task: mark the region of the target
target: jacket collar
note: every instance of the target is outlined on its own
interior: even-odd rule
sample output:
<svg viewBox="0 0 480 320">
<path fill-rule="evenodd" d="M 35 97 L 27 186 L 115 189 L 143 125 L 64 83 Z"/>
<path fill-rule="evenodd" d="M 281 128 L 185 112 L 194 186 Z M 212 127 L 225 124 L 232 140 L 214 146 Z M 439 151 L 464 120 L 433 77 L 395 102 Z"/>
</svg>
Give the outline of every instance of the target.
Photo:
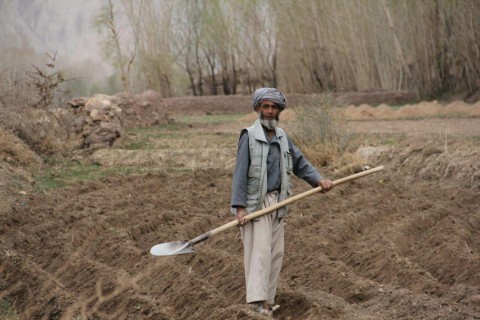
<svg viewBox="0 0 480 320">
<path fill-rule="evenodd" d="M 263 127 L 261 124 L 259 119 L 257 119 L 254 125 L 255 130 L 254 131 L 254 136 L 256 140 L 262 141 L 268 143 L 268 141 L 265 135 L 265 132 Z M 275 130 L 277 139 L 281 139 L 283 136 L 283 130 L 279 130 L 278 126 Z"/>
</svg>

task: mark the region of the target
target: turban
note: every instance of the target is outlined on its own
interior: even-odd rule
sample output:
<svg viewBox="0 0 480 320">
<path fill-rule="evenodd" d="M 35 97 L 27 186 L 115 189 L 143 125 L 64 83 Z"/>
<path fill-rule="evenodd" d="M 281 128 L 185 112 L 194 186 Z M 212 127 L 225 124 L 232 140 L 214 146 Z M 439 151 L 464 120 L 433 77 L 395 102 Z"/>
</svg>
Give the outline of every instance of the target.
<svg viewBox="0 0 480 320">
<path fill-rule="evenodd" d="M 252 97 L 252 101 L 254 109 L 259 106 L 262 100 L 268 100 L 274 103 L 282 110 L 284 110 L 286 106 L 286 99 L 282 92 L 279 90 L 275 88 L 260 88 L 255 91 Z"/>
</svg>

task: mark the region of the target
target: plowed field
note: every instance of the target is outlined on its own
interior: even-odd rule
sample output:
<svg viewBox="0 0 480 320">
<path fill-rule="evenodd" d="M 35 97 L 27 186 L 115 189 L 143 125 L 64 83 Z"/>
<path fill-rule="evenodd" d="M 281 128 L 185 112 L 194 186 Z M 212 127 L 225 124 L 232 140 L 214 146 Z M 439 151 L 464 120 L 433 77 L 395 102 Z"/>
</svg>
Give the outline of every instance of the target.
<svg viewBox="0 0 480 320">
<path fill-rule="evenodd" d="M 91 181 L 68 183 L 63 187 L 39 193 L 27 192 L 17 194 L 11 204 L 0 211 L 0 298 L 4 306 L 0 319 L 224 319 L 264 319 L 246 307 L 241 242 L 238 228 L 229 229 L 196 246 L 196 254 L 167 257 L 154 257 L 149 254 L 150 247 L 158 243 L 190 239 L 232 220 L 229 210 L 231 182 L 237 136 L 240 129 L 250 123 L 233 121 L 160 127 L 154 131 L 130 133 L 132 139 L 150 147 L 101 150 L 91 156 L 100 167 L 123 167 L 138 164 L 147 169 L 148 173 L 109 176 Z M 329 193 L 315 195 L 293 204 L 286 220 L 286 241 L 285 256 L 276 302 L 282 306 L 275 314 L 275 319 L 403 319 L 480 319 L 480 118 L 428 119 L 351 122 L 351 128 L 372 138 L 364 150 L 365 163 L 371 167 L 384 164 L 386 170 L 338 187 Z M 308 190 L 308 186 L 304 181 L 294 180 L 295 194 Z M 324 170 L 324 175 L 332 179 L 342 178 Z"/>
</svg>

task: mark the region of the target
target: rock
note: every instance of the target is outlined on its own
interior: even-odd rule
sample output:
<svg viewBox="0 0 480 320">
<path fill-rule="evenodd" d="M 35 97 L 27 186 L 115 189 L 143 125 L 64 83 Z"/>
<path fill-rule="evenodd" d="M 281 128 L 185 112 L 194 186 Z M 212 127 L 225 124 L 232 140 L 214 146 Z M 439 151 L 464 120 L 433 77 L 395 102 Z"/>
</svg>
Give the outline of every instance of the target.
<svg viewBox="0 0 480 320">
<path fill-rule="evenodd" d="M 90 114 L 90 118 L 95 122 L 108 121 L 110 120 L 110 115 L 109 117 L 108 113 L 101 113 L 97 110 L 92 110 Z"/>
<path fill-rule="evenodd" d="M 140 94 L 135 95 L 126 93 L 120 93 L 113 96 L 98 94 L 90 98 L 76 98 L 69 101 L 69 105 L 75 108 L 69 109 L 76 116 L 72 123 L 72 130 L 75 134 L 79 135 L 82 142 L 80 147 L 91 150 L 112 146 L 119 137 L 121 137 L 123 128 L 136 127 L 146 127 L 158 124 L 169 123 L 169 118 L 167 114 L 166 109 L 159 94 L 151 89 Z"/>
<path fill-rule="evenodd" d="M 84 106 L 85 106 L 86 102 L 87 102 L 88 98 L 84 97 L 77 97 L 72 99 L 67 102 L 67 105 L 73 108 L 78 108 Z"/>
<path fill-rule="evenodd" d="M 377 158 L 387 151 L 388 151 L 388 148 L 384 146 L 379 146 L 381 147 L 362 147 L 357 150 L 356 154 L 361 157 L 369 161 L 375 160 Z"/>
<path fill-rule="evenodd" d="M 95 109 L 102 110 L 104 110 L 110 108 L 112 104 L 110 96 L 101 94 L 97 94 L 88 100 L 85 105 L 85 110 L 89 112 Z"/>
</svg>

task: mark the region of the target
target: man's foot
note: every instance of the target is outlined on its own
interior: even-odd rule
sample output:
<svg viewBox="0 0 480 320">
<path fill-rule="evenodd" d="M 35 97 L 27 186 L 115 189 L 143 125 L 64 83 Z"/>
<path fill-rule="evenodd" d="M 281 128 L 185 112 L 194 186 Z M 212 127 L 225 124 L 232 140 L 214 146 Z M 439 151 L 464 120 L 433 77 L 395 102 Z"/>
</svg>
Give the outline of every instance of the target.
<svg viewBox="0 0 480 320">
<path fill-rule="evenodd" d="M 254 311 L 259 313 L 263 315 L 272 316 L 273 314 L 273 312 L 266 302 L 255 302 L 249 304 L 250 306 Z"/>
<path fill-rule="evenodd" d="M 270 310 L 273 312 L 279 309 L 280 307 L 280 305 L 274 305 L 270 307 Z"/>
</svg>

